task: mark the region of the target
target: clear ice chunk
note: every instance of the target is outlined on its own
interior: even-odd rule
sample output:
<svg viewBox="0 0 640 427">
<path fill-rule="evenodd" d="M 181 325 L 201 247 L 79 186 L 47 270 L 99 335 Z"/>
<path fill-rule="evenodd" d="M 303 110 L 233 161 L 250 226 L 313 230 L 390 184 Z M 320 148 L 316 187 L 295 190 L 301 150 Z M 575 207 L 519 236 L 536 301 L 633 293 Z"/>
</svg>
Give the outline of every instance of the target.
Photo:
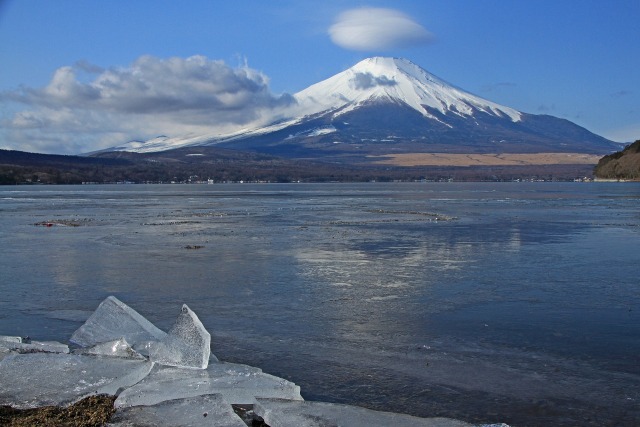
<svg viewBox="0 0 640 427">
<path fill-rule="evenodd" d="M 23 342 L 23 338 L 22 337 L 12 336 L 6 336 L 0 335 L 0 343 L 4 342 L 15 343 L 21 343 Z"/>
<path fill-rule="evenodd" d="M 169 400 L 153 406 L 141 406 L 119 409 L 107 425 L 107 427 L 154 426 L 206 427 L 247 427 L 243 420 L 235 413 L 230 405 L 218 394 L 206 395 L 183 399 Z"/>
<path fill-rule="evenodd" d="M 288 427 L 292 426 L 301 427 L 339 426 L 362 427 L 391 427 L 471 427 L 471 424 L 458 420 L 446 418 L 420 418 L 404 414 L 376 411 L 359 407 L 322 402 L 302 401 L 294 401 L 279 399 L 262 399 L 258 398 L 253 408 L 255 414 L 263 418 L 265 423 L 271 427 Z"/>
<path fill-rule="evenodd" d="M 40 341 L 22 340 L 22 342 L 18 342 L 5 340 L 0 340 L 0 348 L 4 348 L 10 350 L 14 350 L 18 352 L 36 352 L 59 353 L 69 353 L 69 347 L 65 344 L 54 341 Z"/>
<path fill-rule="evenodd" d="M 184 304 L 174 324 L 169 331 L 167 335 L 163 340 L 151 347 L 150 358 L 154 362 L 165 365 L 188 368 L 206 369 L 208 365 L 211 351 L 210 349 L 211 337 L 209 333 L 204 327 L 195 313 L 185 304 Z"/>
<path fill-rule="evenodd" d="M 208 394 L 221 394 L 226 402 L 230 404 L 253 404 L 256 397 L 265 397 L 301 400 L 300 387 L 295 384 L 284 379 L 263 373 L 259 368 L 230 363 L 211 363 L 206 370 L 182 369 L 156 365 L 148 376 L 137 384 L 123 391 L 118 397 L 115 403 L 116 408 L 144 405 L 154 405 L 167 400 L 193 397 Z"/>
<path fill-rule="evenodd" d="M 124 338 L 135 349 L 141 351 L 149 347 L 149 342 L 159 341 L 165 338 L 166 334 L 137 312 L 113 296 L 109 296 L 102 302 L 95 311 L 79 329 L 74 332 L 70 340 L 71 342 L 84 347 Z"/>
<path fill-rule="evenodd" d="M 89 348 L 78 349 L 73 352 L 76 354 L 101 355 L 105 356 L 118 357 L 137 359 L 145 359 L 145 357 L 133 349 L 124 338 L 120 339 L 98 344 Z"/>
<path fill-rule="evenodd" d="M 9 355 L 0 362 L 0 405 L 10 405 L 17 408 L 29 408 L 48 405 L 62 406 L 94 394 L 106 394 L 115 395 L 122 388 L 129 387 L 138 382 L 148 374 L 153 366 L 151 362 L 139 360 L 98 356 L 91 356 L 71 354 L 37 353 Z"/>
</svg>

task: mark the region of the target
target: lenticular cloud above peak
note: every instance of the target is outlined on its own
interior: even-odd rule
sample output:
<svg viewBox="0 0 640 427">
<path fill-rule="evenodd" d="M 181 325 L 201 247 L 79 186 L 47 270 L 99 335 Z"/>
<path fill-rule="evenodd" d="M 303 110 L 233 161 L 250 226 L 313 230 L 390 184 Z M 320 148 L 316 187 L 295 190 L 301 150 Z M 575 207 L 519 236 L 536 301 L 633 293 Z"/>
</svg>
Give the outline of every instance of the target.
<svg viewBox="0 0 640 427">
<path fill-rule="evenodd" d="M 337 16 L 335 23 L 328 30 L 330 37 L 334 43 L 346 49 L 364 51 L 373 51 L 407 47 L 413 45 L 424 44 L 433 41 L 433 35 L 409 16 L 394 9 L 380 8 L 359 8 L 346 11 Z"/>
</svg>

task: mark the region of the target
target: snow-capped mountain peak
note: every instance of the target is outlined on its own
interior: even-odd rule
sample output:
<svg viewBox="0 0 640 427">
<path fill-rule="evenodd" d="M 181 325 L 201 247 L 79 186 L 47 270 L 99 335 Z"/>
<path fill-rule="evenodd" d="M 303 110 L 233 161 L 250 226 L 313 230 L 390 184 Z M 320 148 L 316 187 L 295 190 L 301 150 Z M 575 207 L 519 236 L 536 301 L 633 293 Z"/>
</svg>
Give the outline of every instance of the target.
<svg viewBox="0 0 640 427">
<path fill-rule="evenodd" d="M 121 151 L 154 152 L 186 147 L 215 145 L 219 147 L 241 150 L 245 149 L 285 156 L 301 156 L 305 158 L 343 154 L 363 157 L 366 153 L 380 155 L 388 152 L 552 152 L 574 150 L 581 152 L 588 150 L 599 153 L 609 151 L 615 144 L 563 119 L 529 114 L 486 100 L 452 85 L 405 59 L 385 57 L 373 57 L 361 61 L 350 68 L 293 95 L 295 102 L 273 107 L 257 122 L 222 131 L 213 127 L 209 133 L 186 134 L 157 137 L 144 142 L 133 141 L 111 149 Z"/>
<path fill-rule="evenodd" d="M 334 109 L 340 115 L 352 110 L 365 103 L 384 100 L 408 105 L 426 117 L 436 119 L 427 109 L 433 109 L 443 114 L 454 114 L 464 116 L 472 116 L 476 110 L 500 117 L 508 116 L 514 122 L 521 120 L 521 112 L 486 100 L 462 90 L 429 73 L 406 59 L 385 57 L 372 57 L 361 61 L 352 67 L 328 79 L 313 85 L 294 95 L 301 113 L 308 115 Z"/>
</svg>

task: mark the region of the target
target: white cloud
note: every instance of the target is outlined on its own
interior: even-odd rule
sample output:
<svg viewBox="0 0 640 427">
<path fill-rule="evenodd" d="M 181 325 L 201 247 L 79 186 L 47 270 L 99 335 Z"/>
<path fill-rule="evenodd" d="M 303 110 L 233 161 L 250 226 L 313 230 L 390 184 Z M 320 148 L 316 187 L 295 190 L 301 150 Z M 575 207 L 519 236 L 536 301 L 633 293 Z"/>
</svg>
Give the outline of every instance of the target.
<svg viewBox="0 0 640 427">
<path fill-rule="evenodd" d="M 366 73 L 356 73 L 350 83 L 351 86 L 356 89 L 363 90 L 377 86 L 393 86 L 398 85 L 396 81 L 385 76 L 377 77 L 368 72 Z"/>
<path fill-rule="evenodd" d="M 273 108 L 294 102 L 290 95 L 276 96 L 270 92 L 267 75 L 246 66 L 233 68 L 220 61 L 208 59 L 202 56 L 162 59 L 151 56 L 141 56 L 129 67 L 104 69 L 82 62 L 56 69 L 49 84 L 43 88 L 25 88 L 0 94 L 0 100 L 6 103 L 26 105 L 28 109 L 4 114 L 0 122 L 0 132 L 6 148 L 44 152 L 74 153 L 91 151 L 123 143 L 133 139 L 144 139 L 161 134 L 226 132 L 241 126 L 260 124 L 267 120 Z M 84 81 L 77 76 L 81 73 L 90 75 L 89 81 Z"/>
<path fill-rule="evenodd" d="M 407 47 L 413 45 L 424 44 L 433 40 L 433 35 L 407 15 L 396 10 L 384 8 L 359 8 L 346 11 L 337 16 L 335 23 L 329 29 L 329 35 L 334 43 L 346 49 L 364 51 L 376 51 Z"/>
</svg>

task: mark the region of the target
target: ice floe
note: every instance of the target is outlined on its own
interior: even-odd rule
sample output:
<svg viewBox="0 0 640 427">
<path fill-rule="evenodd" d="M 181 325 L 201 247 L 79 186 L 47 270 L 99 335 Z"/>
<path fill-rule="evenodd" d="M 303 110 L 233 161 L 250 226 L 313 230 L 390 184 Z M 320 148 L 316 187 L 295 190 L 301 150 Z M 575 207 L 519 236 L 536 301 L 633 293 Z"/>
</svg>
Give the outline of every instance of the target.
<svg viewBox="0 0 640 427">
<path fill-rule="evenodd" d="M 322 402 L 296 401 L 277 399 L 257 399 L 254 409 L 255 414 L 259 416 L 271 427 L 288 427 L 292 426 L 301 427 L 345 426 L 354 427 L 385 427 L 390 426 L 403 427 L 471 427 L 470 424 L 457 420 L 445 418 L 421 418 L 402 414 L 370 410 L 360 407 Z"/>
<path fill-rule="evenodd" d="M 13 344 L 17 343 L 21 343 L 23 342 L 23 338 L 18 336 L 0 336 L 0 345 L 2 345 L 2 343 L 13 343 Z"/>
<path fill-rule="evenodd" d="M 204 395 L 190 398 L 170 400 L 151 406 L 139 406 L 119 409 L 107 425 L 107 427 L 154 426 L 206 427 L 246 427 L 246 425 L 227 402 L 220 395 Z"/>
<path fill-rule="evenodd" d="M 0 339 L 0 349 L 9 350 L 13 350 L 19 353 L 36 352 L 65 353 L 69 353 L 69 347 L 65 344 L 54 341 L 33 341 L 29 338 L 6 336 L 2 336 Z"/>
<path fill-rule="evenodd" d="M 82 348 L 74 350 L 75 355 L 76 354 L 101 355 L 106 356 L 131 358 L 136 359 L 145 359 L 145 357 L 133 349 L 123 337 L 121 339 L 100 343 L 88 348 Z"/>
<path fill-rule="evenodd" d="M 204 369 L 208 366 L 210 355 L 210 349 L 211 337 L 194 312 L 185 304 L 184 304 L 178 317 L 167 335 L 158 343 L 151 346 L 150 353 L 150 359 L 157 363 L 165 365 L 189 368 Z"/>
<path fill-rule="evenodd" d="M 166 333 L 159 329 L 137 312 L 113 296 L 109 296 L 100 304 L 96 310 L 79 329 L 74 332 L 70 340 L 73 343 L 84 347 L 124 338 L 135 349 L 141 351 L 149 347 L 149 342 L 160 341 L 166 337 Z"/>
<path fill-rule="evenodd" d="M 116 408 L 144 405 L 153 405 L 167 400 L 191 397 L 208 394 L 221 394 L 226 402 L 230 404 L 252 404 L 256 397 L 266 397 L 302 400 L 299 386 L 284 379 L 264 373 L 259 369 L 248 366 L 221 362 L 210 364 L 206 370 L 191 370 L 159 366 L 155 366 L 148 376 L 137 384 L 123 391 L 118 397 L 115 403 Z"/>
<path fill-rule="evenodd" d="M 17 408 L 29 408 L 48 405 L 66 405 L 93 394 L 117 394 L 120 389 L 129 387 L 138 382 L 148 374 L 153 364 L 145 360 L 128 359 L 120 358 L 56 353 L 30 353 L 10 355 L 0 361 L 0 405 L 10 405 Z"/>
</svg>

